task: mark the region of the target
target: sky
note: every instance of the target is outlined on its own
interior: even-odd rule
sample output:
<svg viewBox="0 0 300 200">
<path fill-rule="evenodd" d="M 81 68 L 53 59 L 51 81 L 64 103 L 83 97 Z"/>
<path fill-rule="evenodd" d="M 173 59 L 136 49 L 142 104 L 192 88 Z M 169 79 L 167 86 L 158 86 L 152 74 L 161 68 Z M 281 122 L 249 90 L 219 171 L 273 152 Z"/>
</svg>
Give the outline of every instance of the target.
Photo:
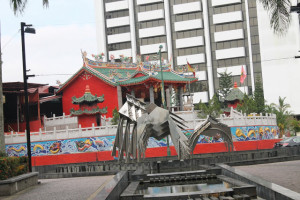
<svg viewBox="0 0 300 200">
<path fill-rule="evenodd" d="M 57 80 L 63 83 L 65 81 L 78 70 L 82 67 L 82 63 L 81 50 L 85 51 L 89 54 L 97 54 L 96 31 L 94 9 L 94 0 L 74 0 L 70 1 L 54 0 L 49 0 L 49 8 L 43 8 L 42 4 L 42 0 L 29 0 L 25 12 L 21 15 L 15 16 L 11 8 L 8 0 L 0 0 L 1 43 L 2 48 L 3 68 L 3 82 L 9 82 L 18 81 L 23 82 L 22 59 L 21 39 L 20 28 L 20 22 L 24 22 L 27 24 L 32 24 L 36 30 L 36 34 L 31 34 L 25 33 L 26 59 L 27 69 L 31 69 L 27 74 L 34 74 L 36 77 L 29 78 L 28 82 L 55 85 Z"/>
<path fill-rule="evenodd" d="M 23 15 L 15 16 L 9 4 L 9 0 L 0 0 L 1 41 L 3 61 L 3 82 L 19 81 L 23 83 L 20 30 L 20 22 L 24 22 L 28 24 L 32 24 L 36 30 L 36 34 L 26 34 L 26 57 L 28 73 L 36 75 L 36 77 L 29 78 L 29 82 L 56 85 L 57 79 L 62 83 L 82 67 L 82 63 L 81 50 L 86 51 L 89 55 L 97 53 L 96 29 L 94 7 L 94 0 L 50 0 L 49 8 L 43 8 L 42 4 L 42 0 L 28 0 L 27 6 Z M 291 111 L 296 114 L 300 114 L 300 96 L 299 89 L 300 59 L 293 58 L 300 49 L 299 40 L 299 22 L 297 18 L 297 14 L 293 14 L 291 26 L 287 34 L 283 37 L 275 36 L 269 26 L 269 17 L 260 4 L 258 4 L 258 17 L 262 66 L 263 82 L 265 98 L 268 103 L 278 103 L 278 96 L 286 97 L 286 102 L 292 105 Z M 295 4 L 297 0 L 291 0 Z"/>
</svg>

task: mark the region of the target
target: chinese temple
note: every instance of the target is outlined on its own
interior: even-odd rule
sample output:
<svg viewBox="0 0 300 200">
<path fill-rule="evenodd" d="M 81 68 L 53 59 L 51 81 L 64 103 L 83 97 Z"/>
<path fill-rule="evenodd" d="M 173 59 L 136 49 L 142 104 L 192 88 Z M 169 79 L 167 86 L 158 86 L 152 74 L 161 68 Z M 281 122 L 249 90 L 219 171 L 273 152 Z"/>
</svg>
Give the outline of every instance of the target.
<svg viewBox="0 0 300 200">
<path fill-rule="evenodd" d="M 74 97 L 72 97 L 72 103 L 76 105 L 76 104 L 80 105 L 78 110 L 71 109 L 70 111 L 72 116 L 78 116 L 78 123 L 83 127 L 90 126 L 90 123 L 94 123 L 95 125 L 100 126 L 100 115 L 102 114 L 106 114 L 107 112 L 107 107 L 103 108 L 102 109 L 98 107 L 98 103 L 100 103 L 104 102 L 104 95 L 97 97 L 97 93 L 96 95 L 92 95 L 90 90 L 89 85 L 86 85 L 86 89 L 84 94 L 83 96 L 78 98 Z"/>
<path fill-rule="evenodd" d="M 190 76 L 186 76 L 182 73 L 174 71 L 169 63 L 163 63 L 161 69 L 159 65 L 148 62 L 141 62 L 140 57 L 136 63 L 129 63 L 130 59 L 125 59 L 120 62 L 103 62 L 95 56 L 95 60 L 87 58 L 86 52 L 82 52 L 83 62 L 83 67 L 81 68 L 58 89 L 57 94 L 62 95 L 63 112 L 67 115 L 80 115 L 79 123 L 84 123 L 84 126 L 89 126 L 98 124 L 96 117 L 105 113 L 98 107 L 106 108 L 106 117 L 112 117 L 113 108 L 119 109 L 124 103 L 126 98 L 126 94 L 130 94 L 147 103 L 152 102 L 161 106 L 163 103 L 162 96 L 161 87 L 163 79 L 166 103 L 169 109 L 173 106 L 178 110 L 183 110 L 183 102 L 182 95 L 184 92 L 187 84 L 197 81 L 196 77 Z M 172 92 L 177 92 L 176 106 L 171 103 Z M 84 109 L 93 109 L 93 115 L 85 113 Z M 89 100 L 91 103 L 86 104 Z"/>
<path fill-rule="evenodd" d="M 238 88 L 237 83 L 238 82 L 235 82 L 233 87 L 228 94 L 225 99 L 225 103 L 226 101 L 227 103 L 228 108 L 224 111 L 226 115 L 229 115 L 231 110 L 231 108 L 236 109 L 238 105 L 239 104 L 241 103 L 244 97 L 244 93 Z"/>
</svg>

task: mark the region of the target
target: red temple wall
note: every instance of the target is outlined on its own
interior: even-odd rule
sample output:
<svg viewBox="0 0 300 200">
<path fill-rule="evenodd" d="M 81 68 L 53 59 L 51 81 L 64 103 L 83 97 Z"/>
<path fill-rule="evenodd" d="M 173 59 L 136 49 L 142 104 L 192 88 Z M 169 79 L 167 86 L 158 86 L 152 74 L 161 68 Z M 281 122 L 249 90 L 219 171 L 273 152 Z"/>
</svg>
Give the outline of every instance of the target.
<svg viewBox="0 0 300 200">
<path fill-rule="evenodd" d="M 83 128 L 87 127 L 91 127 L 94 122 L 94 126 L 97 126 L 96 117 L 96 115 L 82 115 L 78 117 L 78 124 L 81 124 L 82 129 Z"/>
<path fill-rule="evenodd" d="M 118 109 L 117 88 L 117 87 L 110 86 L 110 85 L 99 79 L 93 76 L 89 75 L 89 77 L 85 76 L 85 78 L 82 78 L 82 76 L 79 76 L 73 81 L 62 91 L 63 93 L 62 99 L 63 107 L 63 112 L 67 115 L 71 114 L 70 113 L 70 109 L 73 108 L 78 111 L 80 105 L 76 105 L 72 104 L 72 98 L 73 96 L 80 97 L 84 95 L 86 87 L 86 85 L 89 85 L 92 96 L 93 95 L 97 94 L 97 96 L 100 96 L 104 94 L 104 102 L 102 103 L 98 103 L 99 108 L 103 108 L 107 106 L 107 111 L 106 117 L 112 117 L 112 112 L 115 107 Z"/>
</svg>

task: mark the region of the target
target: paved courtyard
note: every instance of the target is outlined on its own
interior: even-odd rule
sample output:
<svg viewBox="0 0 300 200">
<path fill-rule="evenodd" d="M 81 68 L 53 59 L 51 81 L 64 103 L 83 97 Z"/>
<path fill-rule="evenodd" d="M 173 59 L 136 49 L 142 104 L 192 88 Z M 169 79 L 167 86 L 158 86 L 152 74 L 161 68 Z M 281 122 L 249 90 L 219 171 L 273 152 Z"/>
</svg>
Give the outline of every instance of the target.
<svg viewBox="0 0 300 200">
<path fill-rule="evenodd" d="M 252 174 L 256 176 L 261 178 L 292 190 L 296 192 L 300 193 L 300 160 L 296 160 L 298 161 L 278 162 L 279 163 L 262 164 L 256 165 L 242 166 L 234 167 L 236 168 L 244 171 L 250 174 Z"/>
<path fill-rule="evenodd" d="M 31 187 L 12 196 L 8 197 L 0 197 L 1 200 L 88 200 L 93 199 L 96 195 L 103 187 L 103 186 L 113 178 L 113 176 L 91 176 L 89 177 L 66 178 L 56 179 L 41 179 L 39 180 L 41 183 L 35 186 Z"/>
</svg>

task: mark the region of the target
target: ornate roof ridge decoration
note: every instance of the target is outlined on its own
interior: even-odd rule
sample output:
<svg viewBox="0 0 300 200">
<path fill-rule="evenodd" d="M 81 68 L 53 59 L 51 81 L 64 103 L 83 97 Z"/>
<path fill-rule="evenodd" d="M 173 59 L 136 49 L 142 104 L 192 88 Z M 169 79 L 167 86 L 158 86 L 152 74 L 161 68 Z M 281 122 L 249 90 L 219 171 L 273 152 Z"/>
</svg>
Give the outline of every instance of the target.
<svg viewBox="0 0 300 200">
<path fill-rule="evenodd" d="M 110 78 L 105 75 L 104 74 L 99 72 L 93 68 L 89 66 L 87 66 L 85 67 L 91 71 L 89 72 L 95 73 L 93 74 L 97 76 L 109 84 L 113 86 L 116 86 L 116 83 L 111 80 L 110 79 Z"/>
<path fill-rule="evenodd" d="M 237 87 L 237 83 L 235 81 L 234 86 L 234 88 L 232 88 L 225 99 L 225 101 L 232 101 L 239 100 L 243 100 L 244 96 L 244 93 Z"/>
<path fill-rule="evenodd" d="M 97 107 L 90 110 L 85 109 L 83 110 L 74 110 L 73 108 L 71 109 L 70 110 L 71 115 L 75 115 L 76 116 L 86 114 L 86 115 L 90 115 L 99 113 L 102 114 L 106 114 L 107 112 L 107 107 L 105 107 L 101 109 L 97 106 Z"/>
<path fill-rule="evenodd" d="M 86 85 L 86 90 L 83 96 L 79 97 L 80 98 L 76 98 L 74 95 L 72 98 L 72 103 L 75 104 L 80 104 L 85 102 L 90 103 L 94 102 L 97 103 L 102 103 L 104 100 L 104 93 L 102 96 L 98 97 L 97 98 L 97 94 L 93 95 L 91 94 L 90 90 L 89 85 Z"/>
</svg>

